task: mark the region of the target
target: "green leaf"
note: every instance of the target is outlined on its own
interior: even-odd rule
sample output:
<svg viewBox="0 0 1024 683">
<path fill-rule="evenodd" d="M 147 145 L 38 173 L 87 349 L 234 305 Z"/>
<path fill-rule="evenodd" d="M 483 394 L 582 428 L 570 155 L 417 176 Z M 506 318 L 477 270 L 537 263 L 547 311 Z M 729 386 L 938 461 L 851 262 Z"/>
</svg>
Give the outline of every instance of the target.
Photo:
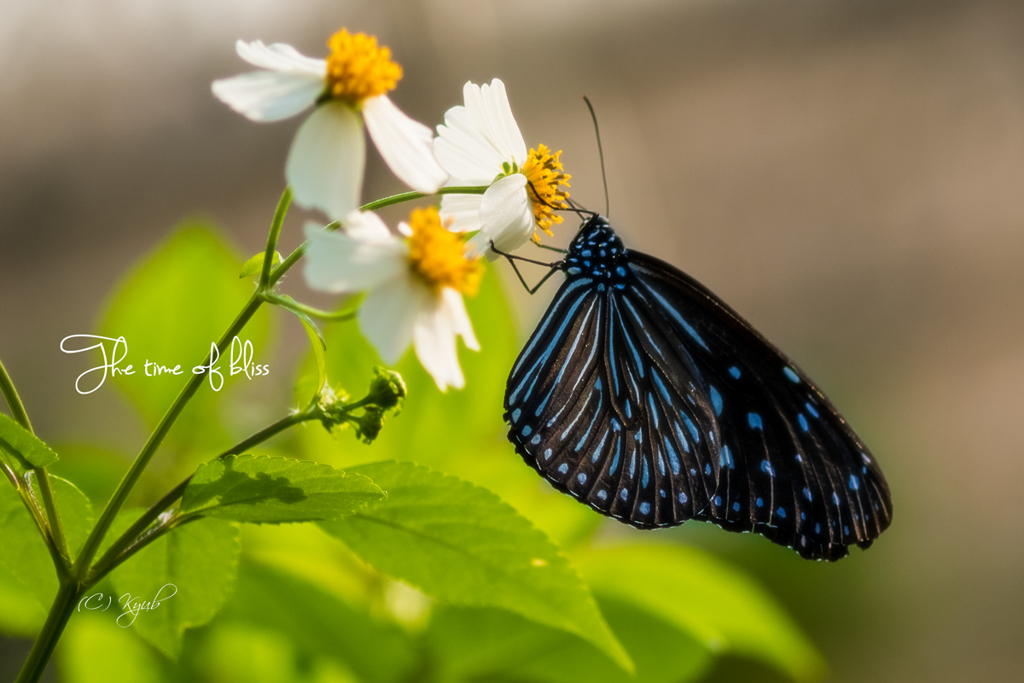
<svg viewBox="0 0 1024 683">
<path fill-rule="evenodd" d="M 466 297 L 466 306 L 482 351 L 475 352 L 459 347 L 459 358 L 466 380 L 465 389 L 440 392 L 432 378 L 423 369 L 411 348 L 397 365 L 409 391 L 400 416 L 388 422 L 371 449 L 339 449 L 337 438 L 315 428 L 295 433 L 307 457 L 320 460 L 337 453 L 347 470 L 352 463 L 385 460 L 411 460 L 441 471 L 458 473 L 461 477 L 497 493 L 558 543 L 575 541 L 591 533 L 602 519 L 598 513 L 547 486 L 539 486 L 537 473 L 524 465 L 506 438 L 508 429 L 502 419 L 505 381 L 521 346 L 497 270 L 488 266 L 476 297 Z M 355 324 L 336 324 L 326 328 L 328 376 L 332 387 L 339 385 L 357 397 L 372 378 L 372 367 L 384 364 Z M 313 375 L 311 358 L 306 364 L 305 377 Z M 304 381 L 300 399 L 305 399 L 310 383 Z"/>
<path fill-rule="evenodd" d="M 131 601 L 154 601 L 160 598 L 159 607 L 148 611 L 140 611 L 132 623 L 130 614 L 123 617 L 119 625 L 130 623 L 130 628 L 169 657 L 175 659 L 180 655 L 184 630 L 205 624 L 217 613 L 227 598 L 235 578 L 240 547 L 238 529 L 226 520 L 202 519 L 177 528 L 150 544 L 112 572 L 111 577 L 120 600 L 127 594 Z"/>
<path fill-rule="evenodd" d="M 62 680 L 68 683 L 108 683 L 112 681 L 130 681 L 134 683 L 157 683 L 165 679 L 161 674 L 162 663 L 158 655 L 128 630 L 117 627 L 115 607 L 111 607 L 109 611 L 92 613 L 82 612 L 74 615 L 61 639 L 61 645 L 58 651 L 58 661 Z"/>
<path fill-rule="evenodd" d="M 276 523 L 333 520 L 349 515 L 372 502 L 381 500 L 385 497 L 381 489 L 365 476 L 343 472 L 328 465 L 280 457 L 241 455 L 218 459 L 201 465 L 183 493 L 181 514 L 214 517 L 249 523 Z"/>
<path fill-rule="evenodd" d="M 114 338 L 123 336 L 127 343 L 126 356 L 118 367 L 133 366 L 134 375 L 118 374 L 113 380 L 133 401 L 150 425 L 155 425 L 192 374 L 193 368 L 202 362 L 220 336 L 250 298 L 253 286 L 235 279 L 240 260 L 210 225 L 194 221 L 178 229 L 123 280 L 112 296 L 100 327 L 103 335 Z M 224 391 L 214 392 L 206 380 L 184 411 L 169 436 L 171 443 L 178 439 L 188 439 L 212 450 L 227 439 L 217 423 L 217 404 Z M 253 341 L 258 359 L 261 345 L 266 336 L 266 317 L 257 313 L 238 338 Z M 245 375 L 229 376 L 230 349 L 224 349 L 218 363 L 226 388 L 239 383 Z M 147 360 L 181 374 L 145 375 Z"/>
<path fill-rule="evenodd" d="M 60 460 L 50 466 L 50 472 L 70 480 L 87 495 L 94 506 L 102 507 L 111 496 L 132 461 L 132 456 L 126 453 L 117 451 L 112 448 L 72 442 L 59 442 L 54 445 L 60 456 Z"/>
<path fill-rule="evenodd" d="M 18 475 L 24 474 L 26 470 L 38 467 L 46 467 L 58 460 L 58 455 L 37 437 L 4 413 L 0 413 L 0 459 L 12 469 Z"/>
<path fill-rule="evenodd" d="M 49 610 L 57 591 L 58 582 L 51 556 L 39 531 L 17 492 L 12 487 L 2 486 L 0 490 L 0 563 L 29 590 L 43 608 Z M 92 507 L 87 497 L 69 481 L 51 475 L 50 480 L 66 539 L 73 555 L 81 548 L 93 524 Z M 34 474 L 30 474 L 32 487 L 36 500 L 41 500 Z"/>
<path fill-rule="evenodd" d="M 636 664 L 636 675 L 632 676 L 615 666 L 605 655 L 577 636 L 532 622 L 505 610 L 443 607 L 435 612 L 425 635 L 432 648 L 431 658 L 439 672 L 438 679 L 451 681 L 502 680 L 572 683 L 583 680 L 593 683 L 682 683 L 699 678 L 706 670 L 711 660 L 710 653 L 704 646 L 665 622 L 628 603 L 611 600 L 598 600 L 609 624 Z"/>
<path fill-rule="evenodd" d="M 235 592 L 221 619 L 225 621 L 240 621 L 251 625 L 282 632 L 307 653 L 340 661 L 350 668 L 359 680 L 378 683 L 407 680 L 417 658 L 412 638 L 402 628 L 373 618 L 364 611 L 357 610 L 333 595 L 288 573 L 246 561 L 241 567 Z"/>
<path fill-rule="evenodd" d="M 239 275 L 239 279 L 261 275 L 263 265 L 265 258 L 265 251 L 261 251 L 250 258 L 243 264 L 242 269 Z M 275 250 L 272 260 L 271 268 L 276 267 L 282 260 L 281 254 Z"/>
<path fill-rule="evenodd" d="M 24 638 L 35 637 L 41 628 L 47 615 L 47 610 L 40 605 L 34 595 L 27 591 L 24 585 L 7 568 L 0 560 L 0 634 Z M 6 529 L 0 535 L 0 543 L 4 543 L 6 538 Z"/>
<path fill-rule="evenodd" d="M 753 658 L 774 667 L 798 681 L 816 681 L 824 675 L 825 665 L 821 656 L 796 625 L 766 592 L 738 571 L 696 549 L 678 546 L 640 545 L 597 550 L 578 556 L 577 565 L 596 594 L 632 603 L 682 630 L 704 644 L 713 652 L 728 652 Z"/>
<path fill-rule="evenodd" d="M 325 530 L 342 540 L 351 550 L 382 572 L 406 582 L 438 600 L 459 605 L 505 608 L 540 623 L 573 633 L 591 642 L 623 669 L 632 670 L 631 661 L 602 618 L 589 591 L 565 557 L 545 535 L 485 488 L 408 463 L 384 462 L 357 467 L 352 470 L 370 477 L 389 495 L 387 501 L 376 502 L 344 520 L 320 523 Z"/>
<path fill-rule="evenodd" d="M 335 666 L 328 660 L 307 657 L 300 645 L 277 631 L 249 626 L 242 623 L 233 622 L 229 624 L 222 623 L 204 632 L 196 647 L 187 649 L 180 668 L 188 673 L 174 677 L 175 683 L 202 681 L 213 683 L 361 683 L 341 667 Z"/>
</svg>

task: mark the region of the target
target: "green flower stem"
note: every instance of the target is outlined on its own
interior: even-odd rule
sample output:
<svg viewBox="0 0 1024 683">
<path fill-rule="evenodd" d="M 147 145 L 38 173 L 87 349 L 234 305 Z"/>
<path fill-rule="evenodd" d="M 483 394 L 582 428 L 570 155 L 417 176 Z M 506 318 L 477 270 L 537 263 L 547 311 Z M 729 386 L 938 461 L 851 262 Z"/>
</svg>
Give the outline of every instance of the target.
<svg viewBox="0 0 1024 683">
<path fill-rule="evenodd" d="M 292 194 L 290 187 L 286 187 L 281 196 L 276 209 L 269 234 L 259 282 L 259 287 L 264 288 L 268 284 L 273 264 L 273 260 L 284 220 L 291 202 Z"/>
<path fill-rule="evenodd" d="M 28 487 L 19 487 L 19 491 L 46 543 L 51 549 L 58 573 L 70 570 L 70 554 L 55 501 L 47 468 L 33 468 L 46 514 L 45 521 L 38 513 L 38 508 L 33 501 Z M 26 430 L 34 434 L 34 430 L 24 405 L 5 366 L 0 360 L 0 391 L 3 395 L 15 420 Z"/>
<path fill-rule="evenodd" d="M 193 476 L 192 474 L 181 482 L 150 508 L 127 530 L 113 543 L 107 551 L 94 565 L 85 582 L 85 588 L 90 587 L 131 556 L 154 540 L 149 533 L 145 533 L 151 524 L 172 506 L 182 495 Z M 305 410 L 288 416 L 257 432 L 214 458 L 216 460 L 243 453 L 289 428 L 295 425 L 322 417 L 319 405 L 313 404 Z M 157 526 L 166 527 L 165 523 Z"/>
<path fill-rule="evenodd" d="M 439 189 L 436 193 L 430 194 L 415 191 L 402 193 L 394 195 L 370 202 L 360 207 L 360 211 L 374 211 L 394 205 L 427 197 L 444 195 L 449 194 L 484 194 L 490 186 L 486 185 L 484 186 L 464 186 L 444 187 Z"/>
<path fill-rule="evenodd" d="M 78 586 L 72 582 L 62 581 L 57 594 L 46 621 L 27 658 L 15 683 L 34 683 L 39 680 L 70 617 L 80 596 Z"/>
<path fill-rule="evenodd" d="M 124 504 L 129 494 L 175 421 L 189 401 L 206 379 L 205 374 L 193 374 L 171 405 L 147 441 L 108 502 L 83 548 L 74 565 L 74 575 L 80 579 L 84 578 L 93 559 L 107 531 Z M 240 332 L 262 304 L 262 298 L 256 293 L 252 297 L 217 343 L 218 351 L 223 354 L 231 340 Z M 207 366 L 210 361 L 210 354 L 202 363 Z"/>
<path fill-rule="evenodd" d="M 23 403 L 15 387 L 11 378 L 1 360 L 0 362 L 0 389 L 10 408 L 13 418 L 24 428 L 30 432 L 34 433 L 31 423 Z"/>
<path fill-rule="evenodd" d="M 410 192 L 402 193 L 383 198 L 363 205 L 359 210 L 364 211 L 373 211 L 406 202 L 437 195 L 456 194 L 484 194 L 490 186 L 458 186 L 441 188 L 433 195 L 420 192 Z M 272 273 L 268 282 L 268 286 L 272 287 L 304 254 L 309 245 L 307 240 L 286 257 Z M 340 222 L 336 221 L 326 226 L 324 230 L 335 230 L 340 226 Z"/>
<path fill-rule="evenodd" d="M 336 322 L 350 320 L 358 313 L 358 307 L 335 312 L 324 311 L 298 302 L 287 296 L 268 293 L 263 295 L 264 300 L 269 303 L 328 322 Z"/>
</svg>

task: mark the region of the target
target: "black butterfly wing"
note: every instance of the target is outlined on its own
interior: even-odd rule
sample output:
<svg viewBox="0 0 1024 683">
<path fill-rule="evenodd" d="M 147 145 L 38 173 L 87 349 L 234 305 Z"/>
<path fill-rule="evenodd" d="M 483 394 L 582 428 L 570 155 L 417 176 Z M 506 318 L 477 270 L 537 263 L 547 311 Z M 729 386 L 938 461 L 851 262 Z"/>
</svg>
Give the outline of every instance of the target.
<svg viewBox="0 0 1024 683">
<path fill-rule="evenodd" d="M 570 278 L 563 285 L 515 365 L 509 379 L 505 404 L 511 439 L 522 457 L 557 487 L 605 514 L 642 528 L 675 525 L 691 518 L 710 521 L 732 531 L 755 531 L 810 558 L 839 559 L 854 542 L 865 547 L 887 527 L 891 516 L 891 501 L 886 483 L 875 461 L 820 391 L 786 358 L 721 301 L 689 277 L 657 259 L 631 251 L 627 260 L 628 274 L 618 286 L 604 286 L 587 277 Z"/>
<path fill-rule="evenodd" d="M 673 525 L 694 517 L 706 517 L 718 483 L 717 467 L 710 464 L 717 453 L 713 420 L 709 419 L 710 404 L 702 402 L 696 368 L 675 332 L 667 326 L 655 327 L 618 288 L 603 286 L 588 278 L 570 278 L 559 291 L 510 373 L 505 399 L 506 419 L 511 425 L 509 436 L 524 459 L 557 487 L 605 514 L 642 528 Z M 671 406 L 653 397 L 650 387 L 675 387 Z M 639 340 L 635 329 L 649 327 L 649 335 Z"/>
<path fill-rule="evenodd" d="M 838 559 L 846 555 L 848 545 L 868 546 L 891 522 L 892 502 L 888 486 L 876 460 L 823 393 L 790 360 L 705 287 L 672 266 L 648 255 L 630 252 L 630 269 L 639 282 L 631 294 L 655 311 L 688 342 L 686 346 L 699 371 L 720 436 L 720 462 L 718 491 L 722 504 L 712 501 L 712 520 L 731 530 L 753 530 L 810 558 Z"/>
</svg>

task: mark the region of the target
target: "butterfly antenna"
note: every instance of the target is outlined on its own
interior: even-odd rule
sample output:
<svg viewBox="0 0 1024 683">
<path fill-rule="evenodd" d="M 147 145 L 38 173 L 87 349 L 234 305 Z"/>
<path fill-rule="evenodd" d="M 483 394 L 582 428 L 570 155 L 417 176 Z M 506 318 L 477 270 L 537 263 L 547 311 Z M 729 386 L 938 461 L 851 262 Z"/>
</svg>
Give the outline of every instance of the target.
<svg viewBox="0 0 1024 683">
<path fill-rule="evenodd" d="M 507 260 L 513 269 L 521 283 L 529 294 L 533 294 L 556 272 L 560 270 L 564 262 L 560 261 L 551 263 L 547 263 L 507 253 L 497 249 L 494 244 L 493 240 L 490 240 L 490 249 Z M 515 260 L 519 260 L 549 268 L 549 272 L 532 288 L 528 285 L 515 263 Z"/>
<path fill-rule="evenodd" d="M 592 104 L 588 97 L 584 96 L 583 98 L 588 108 L 593 121 L 599 154 L 606 204 L 605 216 L 609 216 L 609 207 L 610 205 L 603 150 L 596 113 Z"/>
</svg>

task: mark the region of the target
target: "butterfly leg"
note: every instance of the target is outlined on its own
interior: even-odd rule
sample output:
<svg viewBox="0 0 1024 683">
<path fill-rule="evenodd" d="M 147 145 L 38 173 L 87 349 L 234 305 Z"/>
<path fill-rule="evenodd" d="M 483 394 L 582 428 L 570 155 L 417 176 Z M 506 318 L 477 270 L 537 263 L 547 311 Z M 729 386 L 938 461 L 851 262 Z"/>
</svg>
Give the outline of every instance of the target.
<svg viewBox="0 0 1024 683">
<path fill-rule="evenodd" d="M 540 244 L 533 241 L 534 246 L 543 249 L 560 253 L 564 254 L 566 252 L 560 248 L 547 245 Z"/>
<path fill-rule="evenodd" d="M 504 257 L 510 264 L 519 279 L 521 283 L 529 294 L 534 294 L 553 274 L 561 269 L 563 262 L 546 263 L 510 254 L 496 249 L 492 240 L 490 243 L 490 249 L 497 254 Z M 516 259 L 550 268 L 549 272 L 532 288 L 528 285 L 515 263 Z"/>
</svg>

